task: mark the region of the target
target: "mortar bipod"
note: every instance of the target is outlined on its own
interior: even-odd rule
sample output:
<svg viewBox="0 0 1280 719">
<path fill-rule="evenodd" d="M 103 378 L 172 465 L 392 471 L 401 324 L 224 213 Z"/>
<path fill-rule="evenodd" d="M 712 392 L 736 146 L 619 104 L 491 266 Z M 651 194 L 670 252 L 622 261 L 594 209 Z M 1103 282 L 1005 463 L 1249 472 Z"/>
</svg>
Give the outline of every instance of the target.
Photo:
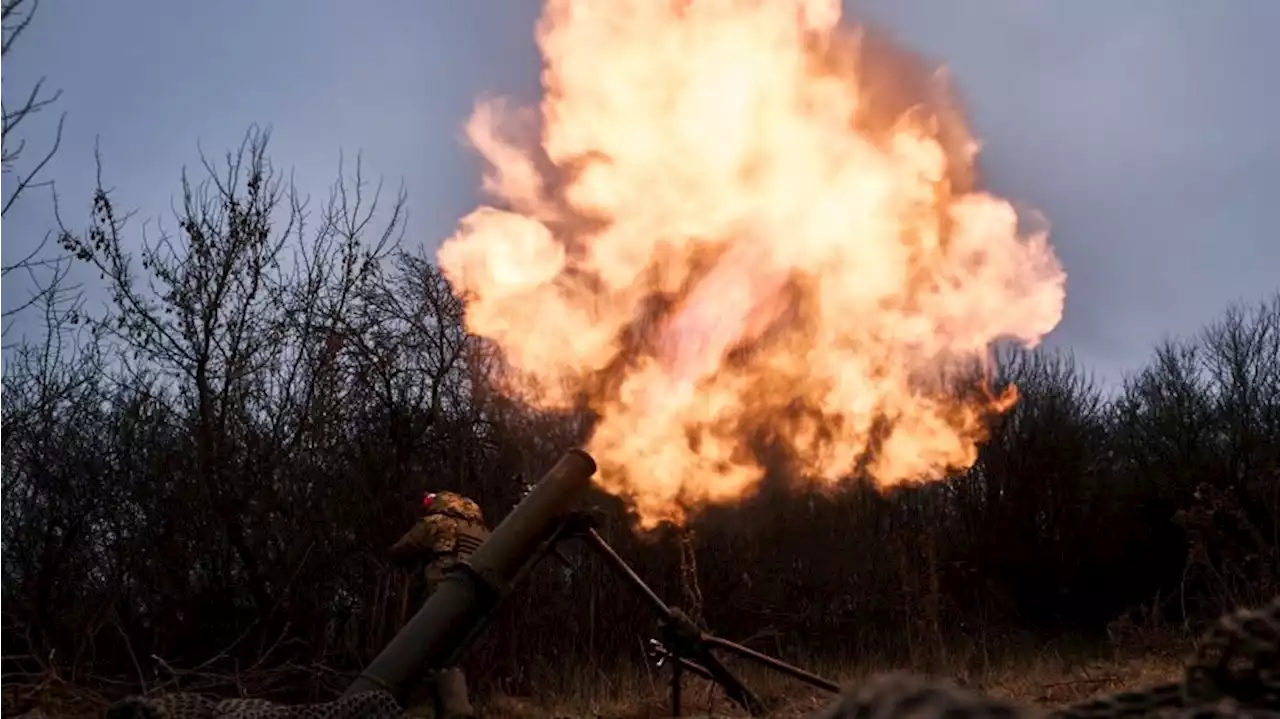
<svg viewBox="0 0 1280 719">
<path fill-rule="evenodd" d="M 581 538 L 654 609 L 658 616 L 663 640 L 650 640 L 648 653 L 660 655 L 659 665 L 670 659 L 672 667 L 671 697 L 673 716 L 680 715 L 682 673 L 688 671 L 718 684 L 729 698 L 753 716 L 762 716 L 767 711 L 756 695 L 712 653 L 712 649 L 720 649 L 757 663 L 825 691 L 839 693 L 840 687 L 835 683 L 775 658 L 705 632 L 681 610 L 666 603 L 651 589 L 596 531 L 595 518 L 588 513 L 576 513 L 566 524 L 565 528 L 556 541 L 572 537 Z"/>
</svg>

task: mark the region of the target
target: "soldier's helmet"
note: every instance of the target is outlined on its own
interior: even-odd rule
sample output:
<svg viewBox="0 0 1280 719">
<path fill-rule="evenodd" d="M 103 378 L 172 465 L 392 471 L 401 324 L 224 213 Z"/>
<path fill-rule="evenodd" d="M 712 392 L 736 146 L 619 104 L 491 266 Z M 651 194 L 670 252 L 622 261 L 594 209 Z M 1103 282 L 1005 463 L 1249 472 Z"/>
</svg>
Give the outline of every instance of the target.
<svg viewBox="0 0 1280 719">
<path fill-rule="evenodd" d="M 483 514 L 478 504 L 469 498 L 453 492 L 444 491 L 436 493 L 430 492 L 424 494 L 422 502 L 422 510 L 424 515 L 443 514 L 480 523 L 484 522 Z"/>
</svg>

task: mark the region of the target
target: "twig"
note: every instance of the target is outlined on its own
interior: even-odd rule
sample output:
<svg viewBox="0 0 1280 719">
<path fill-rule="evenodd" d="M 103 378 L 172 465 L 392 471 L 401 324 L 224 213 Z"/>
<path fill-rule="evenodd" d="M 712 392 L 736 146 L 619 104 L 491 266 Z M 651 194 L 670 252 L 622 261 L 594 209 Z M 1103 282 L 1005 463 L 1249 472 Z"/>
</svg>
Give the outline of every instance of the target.
<svg viewBox="0 0 1280 719">
<path fill-rule="evenodd" d="M 124 642 L 125 648 L 137 674 L 139 684 L 144 695 L 148 692 L 148 684 L 137 658 L 133 648 L 132 643 L 119 618 L 118 612 L 112 611 L 111 616 L 112 623 Z"/>
</svg>

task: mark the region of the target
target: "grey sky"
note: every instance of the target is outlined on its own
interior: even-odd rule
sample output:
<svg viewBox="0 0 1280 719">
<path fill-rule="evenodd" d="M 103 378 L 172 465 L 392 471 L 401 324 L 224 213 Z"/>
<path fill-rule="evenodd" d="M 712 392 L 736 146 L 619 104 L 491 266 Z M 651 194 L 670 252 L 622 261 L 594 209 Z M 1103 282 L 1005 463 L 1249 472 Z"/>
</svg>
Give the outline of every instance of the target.
<svg viewBox="0 0 1280 719">
<path fill-rule="evenodd" d="M 1042 211 L 1052 223 L 1053 243 L 1069 274 L 1067 313 L 1050 342 L 1071 347 L 1091 367 L 1108 377 L 1140 365 L 1161 336 L 1193 332 L 1235 300 L 1253 301 L 1280 288 L 1280 236 L 1266 215 L 1280 197 L 1280 141 L 1271 127 L 1280 115 L 1280 47 L 1271 28 L 1280 27 L 1280 4 L 1272 0 L 964 0 L 858 0 L 845 4 L 890 31 L 906 45 L 948 65 L 984 146 L 984 167 L 998 192 Z M 380 0 L 360 7 L 331 0 L 112 0 L 45 0 L 29 33 L 4 66 L 4 90 L 14 94 L 42 74 L 65 92 L 59 106 L 69 113 L 62 151 L 49 171 L 58 183 L 64 217 L 78 227 L 87 217 L 95 135 L 100 138 L 107 176 L 120 204 L 166 221 L 181 169 L 198 161 L 196 143 L 217 154 L 237 143 L 251 122 L 272 126 L 274 161 L 295 168 L 301 187 L 317 195 L 334 179 L 339 149 L 364 152 L 366 172 L 406 183 L 410 200 L 409 241 L 437 244 L 476 200 L 476 161 L 460 142 L 462 122 L 482 92 L 535 97 L 539 67 L 531 33 L 540 5 L 532 0 Z M 5 218 L 3 251 L 7 262 L 32 246 L 51 224 L 51 205 L 34 195 Z M 3 286 L 4 304 L 21 301 L 29 288 L 17 280 Z"/>
</svg>

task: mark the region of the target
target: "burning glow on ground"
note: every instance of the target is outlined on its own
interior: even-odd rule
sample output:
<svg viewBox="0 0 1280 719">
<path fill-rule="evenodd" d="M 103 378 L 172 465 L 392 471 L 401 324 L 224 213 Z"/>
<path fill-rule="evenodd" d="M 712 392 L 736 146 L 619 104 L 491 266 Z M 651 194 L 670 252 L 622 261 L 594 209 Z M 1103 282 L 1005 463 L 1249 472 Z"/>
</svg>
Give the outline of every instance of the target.
<svg viewBox="0 0 1280 719">
<path fill-rule="evenodd" d="M 936 78 L 923 75 L 907 55 L 840 24 L 839 0 L 549 0 L 536 32 L 544 62 L 542 106 L 513 112 L 499 102 L 480 103 L 468 126 L 468 137 L 490 166 L 484 183 L 496 206 L 476 208 L 441 249 L 437 260 L 456 289 L 466 295 L 469 330 L 494 341 L 524 378 L 524 395 L 541 408 L 588 407 L 600 416 L 587 449 L 599 460 L 601 485 L 633 502 L 644 527 L 683 518 L 689 508 L 742 497 L 765 475 L 762 446 L 795 477 L 833 484 L 858 469 L 882 485 L 932 479 L 972 464 L 989 415 L 1007 408 L 1015 397 L 947 391 L 939 376 L 984 363 L 997 337 L 1035 344 L 1060 321 L 1066 278 L 1043 233 L 1022 234 L 1012 204 L 973 188 L 974 145 Z"/>
</svg>

